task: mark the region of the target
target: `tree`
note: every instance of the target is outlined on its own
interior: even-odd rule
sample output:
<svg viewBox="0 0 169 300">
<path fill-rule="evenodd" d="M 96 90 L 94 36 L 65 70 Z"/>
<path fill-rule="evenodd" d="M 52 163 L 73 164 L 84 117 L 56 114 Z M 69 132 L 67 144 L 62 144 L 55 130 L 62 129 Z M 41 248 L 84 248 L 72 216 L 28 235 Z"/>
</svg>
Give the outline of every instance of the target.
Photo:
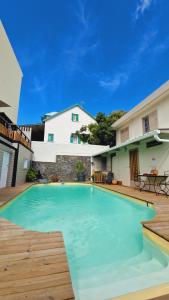
<svg viewBox="0 0 169 300">
<path fill-rule="evenodd" d="M 118 110 L 113 112 L 109 115 L 109 117 L 111 120 L 112 124 L 123 116 L 126 112 L 122 110 Z"/>
<path fill-rule="evenodd" d="M 97 113 L 96 118 L 96 123 L 87 125 L 89 126 L 84 126 L 78 131 L 76 133 L 84 143 L 94 144 L 99 145 L 108 145 L 112 146 L 115 145 L 115 137 L 116 137 L 114 129 L 112 128 L 112 124 L 122 116 L 126 113 L 125 112 L 121 110 L 113 112 L 111 114 L 107 116 L 103 113 L 101 112 Z"/>
</svg>

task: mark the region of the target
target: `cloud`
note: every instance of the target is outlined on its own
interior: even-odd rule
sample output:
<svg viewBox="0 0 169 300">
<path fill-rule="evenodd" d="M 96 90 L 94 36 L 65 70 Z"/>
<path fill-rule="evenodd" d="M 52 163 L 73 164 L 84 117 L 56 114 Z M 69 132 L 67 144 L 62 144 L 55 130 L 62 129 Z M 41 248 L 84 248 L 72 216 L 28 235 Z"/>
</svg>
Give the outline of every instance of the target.
<svg viewBox="0 0 169 300">
<path fill-rule="evenodd" d="M 89 15 L 87 14 L 86 5 L 86 1 L 82 0 L 78 0 L 77 2 L 78 6 L 78 8 L 75 13 L 75 14 L 77 17 L 79 21 L 84 27 L 85 28 L 87 29 L 89 24 Z"/>
<path fill-rule="evenodd" d="M 45 60 L 46 54 L 46 50 L 45 48 L 41 49 L 37 49 L 37 51 L 34 50 L 38 47 L 34 47 L 28 46 L 30 47 L 26 47 L 21 50 L 20 51 L 20 63 L 23 68 L 32 67 L 32 65 L 33 65 L 38 62 L 40 63 Z"/>
<path fill-rule="evenodd" d="M 115 92 L 120 86 L 125 84 L 129 79 L 132 74 L 137 71 L 141 63 L 143 57 L 151 53 L 152 56 L 153 52 L 155 55 L 155 48 L 153 48 L 155 39 L 158 33 L 158 31 L 151 31 L 147 33 L 143 35 L 143 37 L 137 48 L 133 49 L 131 54 L 128 58 L 126 63 L 125 64 L 120 66 L 119 71 L 118 71 L 112 76 L 108 78 L 104 78 L 102 74 L 101 79 L 100 77 L 99 82 L 100 86 L 112 92 Z"/>
<path fill-rule="evenodd" d="M 100 86 L 111 91 L 111 92 L 115 92 L 119 87 L 122 83 L 126 82 L 128 78 L 128 74 L 126 73 L 117 73 L 111 81 L 111 79 L 107 79 L 105 80 L 101 79 L 99 82 Z"/>
<path fill-rule="evenodd" d="M 167 38 L 154 47 L 153 52 L 155 54 L 160 54 L 164 52 L 169 49 L 169 35 Z"/>
<path fill-rule="evenodd" d="M 33 80 L 33 86 L 30 90 L 30 92 L 38 93 L 44 91 L 46 89 L 47 85 L 47 81 L 41 81 L 36 77 L 34 77 Z"/>
<path fill-rule="evenodd" d="M 139 0 L 137 4 L 137 5 L 134 16 L 135 20 L 139 19 L 144 13 L 145 11 L 149 9 L 153 1 L 154 0 Z"/>
<path fill-rule="evenodd" d="M 76 29 L 75 34 L 70 37 L 65 41 L 64 50 L 61 54 L 61 60 L 66 72 L 69 76 L 73 75 L 75 71 L 79 71 L 83 68 L 83 64 L 84 58 L 88 55 L 92 55 L 99 46 L 99 41 L 95 38 L 96 31 L 96 27 L 95 25 L 96 19 L 92 18 L 88 9 L 87 8 L 87 0 L 77 0 L 76 5 L 74 12 L 76 19 L 77 25 Z"/>
</svg>

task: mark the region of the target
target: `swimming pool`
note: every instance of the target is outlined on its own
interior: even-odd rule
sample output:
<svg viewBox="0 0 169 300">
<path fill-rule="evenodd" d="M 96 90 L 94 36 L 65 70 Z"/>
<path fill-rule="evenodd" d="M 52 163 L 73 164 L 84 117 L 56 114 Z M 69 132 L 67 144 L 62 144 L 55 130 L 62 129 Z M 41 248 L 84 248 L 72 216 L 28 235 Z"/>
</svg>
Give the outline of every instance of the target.
<svg viewBox="0 0 169 300">
<path fill-rule="evenodd" d="M 141 221 L 151 219 L 155 214 L 154 210 L 144 205 L 133 202 L 122 196 L 90 185 L 38 185 L 31 188 L 19 196 L 7 206 L 0 210 L 0 216 L 4 217 L 9 220 L 27 229 L 44 232 L 58 230 L 63 232 L 73 284 L 74 289 L 77 300 L 100 300 L 109 299 L 116 296 L 162 283 L 167 282 L 169 277 L 169 256 L 163 252 L 151 242 L 147 239 L 143 237 L 142 230 Z"/>
</svg>

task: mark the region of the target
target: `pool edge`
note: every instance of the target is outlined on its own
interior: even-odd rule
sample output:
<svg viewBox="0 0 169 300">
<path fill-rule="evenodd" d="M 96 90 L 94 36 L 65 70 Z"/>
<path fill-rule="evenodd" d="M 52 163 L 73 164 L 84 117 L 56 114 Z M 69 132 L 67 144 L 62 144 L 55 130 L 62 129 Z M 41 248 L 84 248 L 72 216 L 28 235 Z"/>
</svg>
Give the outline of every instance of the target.
<svg viewBox="0 0 169 300">
<path fill-rule="evenodd" d="M 158 297 L 169 294 L 169 282 L 162 284 L 158 285 L 148 288 L 134 292 L 133 292 L 116 297 L 110 298 L 109 300 L 141 300 L 145 300 L 152 299 L 156 297 Z M 105 187 L 103 187 L 87 182 L 89 183 L 84 183 L 78 182 L 74 183 L 70 182 L 71 183 L 67 182 L 62 185 L 76 185 L 93 186 L 95 187 L 111 193 L 113 194 L 120 195 L 121 197 L 126 199 L 126 198 L 130 201 L 151 207 L 155 209 L 156 212 L 155 206 L 153 203 L 140 199 L 129 196 L 126 194 L 110 190 Z M 143 226 L 143 235 L 145 236 L 152 241 L 161 249 L 169 254 L 169 241 L 148 229 Z M 12 197 L 5 203 L 0 206 L 0 210 L 7 206 L 12 202 L 20 195 L 24 193 L 28 190 L 32 188 L 32 186 L 53 185 L 59 186 L 63 184 L 61 183 L 53 183 L 43 184 L 39 183 L 41 184 L 33 184 L 23 190 L 13 197 Z"/>
</svg>

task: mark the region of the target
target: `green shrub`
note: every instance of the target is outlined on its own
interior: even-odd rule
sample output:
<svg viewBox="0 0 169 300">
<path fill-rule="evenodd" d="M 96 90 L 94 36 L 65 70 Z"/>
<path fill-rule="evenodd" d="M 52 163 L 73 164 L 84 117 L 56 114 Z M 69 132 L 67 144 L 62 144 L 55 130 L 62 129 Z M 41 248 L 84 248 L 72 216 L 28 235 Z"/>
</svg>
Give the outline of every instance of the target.
<svg viewBox="0 0 169 300">
<path fill-rule="evenodd" d="M 34 170 L 34 169 L 30 167 L 27 173 L 26 177 L 26 181 L 28 182 L 32 182 L 36 180 L 38 175 L 38 172 Z"/>
<path fill-rule="evenodd" d="M 83 162 L 84 161 L 78 160 L 77 160 L 75 165 L 75 169 L 77 174 L 83 174 L 85 172 L 85 168 Z"/>
</svg>

